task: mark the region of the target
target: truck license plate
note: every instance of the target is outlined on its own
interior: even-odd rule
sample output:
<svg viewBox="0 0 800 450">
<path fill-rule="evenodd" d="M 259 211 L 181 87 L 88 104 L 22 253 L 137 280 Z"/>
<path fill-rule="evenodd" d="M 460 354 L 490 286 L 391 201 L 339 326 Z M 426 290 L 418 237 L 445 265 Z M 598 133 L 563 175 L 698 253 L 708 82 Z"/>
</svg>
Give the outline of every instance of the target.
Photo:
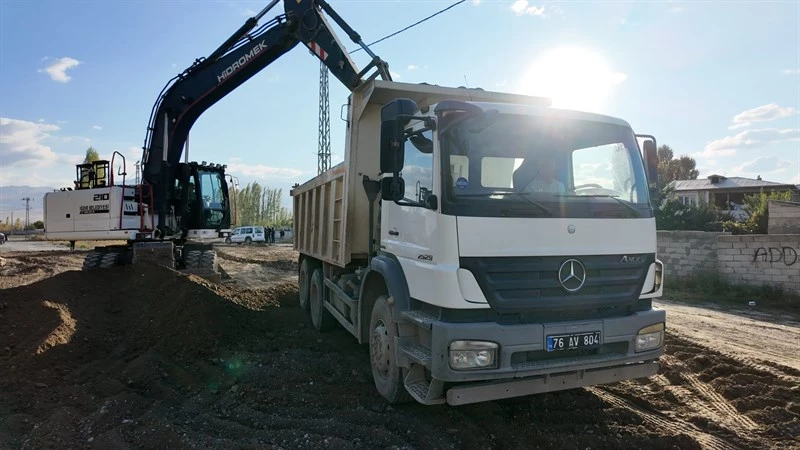
<svg viewBox="0 0 800 450">
<path fill-rule="evenodd" d="M 546 339 L 548 352 L 553 351 L 567 350 L 584 349 L 598 347 L 600 344 L 600 331 L 595 331 L 592 332 L 557 335 L 549 335 Z"/>
</svg>

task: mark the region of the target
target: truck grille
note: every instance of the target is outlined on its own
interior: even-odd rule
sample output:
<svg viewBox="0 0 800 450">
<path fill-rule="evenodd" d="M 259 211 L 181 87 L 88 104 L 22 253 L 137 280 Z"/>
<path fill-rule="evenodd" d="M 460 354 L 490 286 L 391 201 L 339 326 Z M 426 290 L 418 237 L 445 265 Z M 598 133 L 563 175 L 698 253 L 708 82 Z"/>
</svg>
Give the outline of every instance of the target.
<svg viewBox="0 0 800 450">
<path fill-rule="evenodd" d="M 649 268 L 655 260 L 655 254 L 611 255 L 540 257 L 466 257 L 460 259 L 460 267 L 472 272 L 491 308 L 500 313 L 522 313 L 587 309 L 597 309 L 607 307 L 635 306 Z M 568 292 L 559 281 L 559 270 L 564 262 L 573 258 L 585 266 L 586 280 L 581 287 L 573 292 Z"/>
</svg>

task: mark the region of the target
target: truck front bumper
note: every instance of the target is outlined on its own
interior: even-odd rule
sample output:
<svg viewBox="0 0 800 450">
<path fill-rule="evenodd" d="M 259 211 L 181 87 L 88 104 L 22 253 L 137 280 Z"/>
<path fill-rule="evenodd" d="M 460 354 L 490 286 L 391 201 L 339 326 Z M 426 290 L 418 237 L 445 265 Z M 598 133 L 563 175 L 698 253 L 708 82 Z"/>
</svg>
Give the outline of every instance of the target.
<svg viewBox="0 0 800 450">
<path fill-rule="evenodd" d="M 460 405 L 550 392 L 644 377 L 648 377 L 656 374 L 661 366 L 655 361 L 644 362 L 611 367 L 573 371 L 494 382 L 484 382 L 461 384 L 451 388 L 446 393 L 446 402 L 451 405 Z"/>
<path fill-rule="evenodd" d="M 457 404 L 545 392 L 650 376 L 658 371 L 657 359 L 663 352 L 663 344 L 657 349 L 637 353 L 635 349 L 637 332 L 645 327 L 665 322 L 665 312 L 656 308 L 623 317 L 552 323 L 512 324 L 499 324 L 495 322 L 457 323 L 436 321 L 431 324 L 431 374 L 433 378 L 449 383 L 458 383 L 447 392 L 448 403 Z M 450 344 L 458 340 L 485 341 L 498 343 L 495 368 L 454 370 L 450 365 Z M 601 333 L 601 346 L 593 351 L 583 352 L 547 352 L 546 336 L 592 332 Z"/>
</svg>

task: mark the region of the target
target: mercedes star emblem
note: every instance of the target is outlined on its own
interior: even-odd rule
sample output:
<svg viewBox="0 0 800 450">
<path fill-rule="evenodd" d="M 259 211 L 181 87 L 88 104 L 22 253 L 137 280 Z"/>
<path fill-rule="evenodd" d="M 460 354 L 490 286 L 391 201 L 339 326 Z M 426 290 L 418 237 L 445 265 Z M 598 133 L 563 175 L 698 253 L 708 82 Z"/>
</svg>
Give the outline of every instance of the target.
<svg viewBox="0 0 800 450">
<path fill-rule="evenodd" d="M 569 224 L 567 228 L 567 230 L 569 234 L 574 234 L 576 230 L 576 229 L 575 225 L 571 224 Z"/>
<path fill-rule="evenodd" d="M 576 292 L 582 288 L 586 280 L 586 270 L 583 264 L 579 261 L 575 259 L 568 259 L 560 267 L 558 274 L 559 281 L 564 290 L 568 292 Z"/>
</svg>

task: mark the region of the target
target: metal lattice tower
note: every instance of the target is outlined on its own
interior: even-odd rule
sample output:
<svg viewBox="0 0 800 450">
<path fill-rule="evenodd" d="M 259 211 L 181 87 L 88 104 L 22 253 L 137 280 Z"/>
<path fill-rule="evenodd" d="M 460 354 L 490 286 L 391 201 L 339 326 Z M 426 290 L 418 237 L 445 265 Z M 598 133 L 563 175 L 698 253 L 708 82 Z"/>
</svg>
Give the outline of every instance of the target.
<svg viewBox="0 0 800 450">
<path fill-rule="evenodd" d="M 318 175 L 330 169 L 331 163 L 331 155 L 329 133 L 330 135 L 329 100 L 328 77 L 328 69 L 323 62 L 320 62 L 319 118 L 318 143 Z"/>
<path fill-rule="evenodd" d="M 24 228 L 26 229 L 29 227 L 30 223 L 30 201 L 34 199 L 29 197 L 25 197 L 20 200 L 25 201 L 26 206 L 25 207 L 25 217 Z"/>
</svg>

